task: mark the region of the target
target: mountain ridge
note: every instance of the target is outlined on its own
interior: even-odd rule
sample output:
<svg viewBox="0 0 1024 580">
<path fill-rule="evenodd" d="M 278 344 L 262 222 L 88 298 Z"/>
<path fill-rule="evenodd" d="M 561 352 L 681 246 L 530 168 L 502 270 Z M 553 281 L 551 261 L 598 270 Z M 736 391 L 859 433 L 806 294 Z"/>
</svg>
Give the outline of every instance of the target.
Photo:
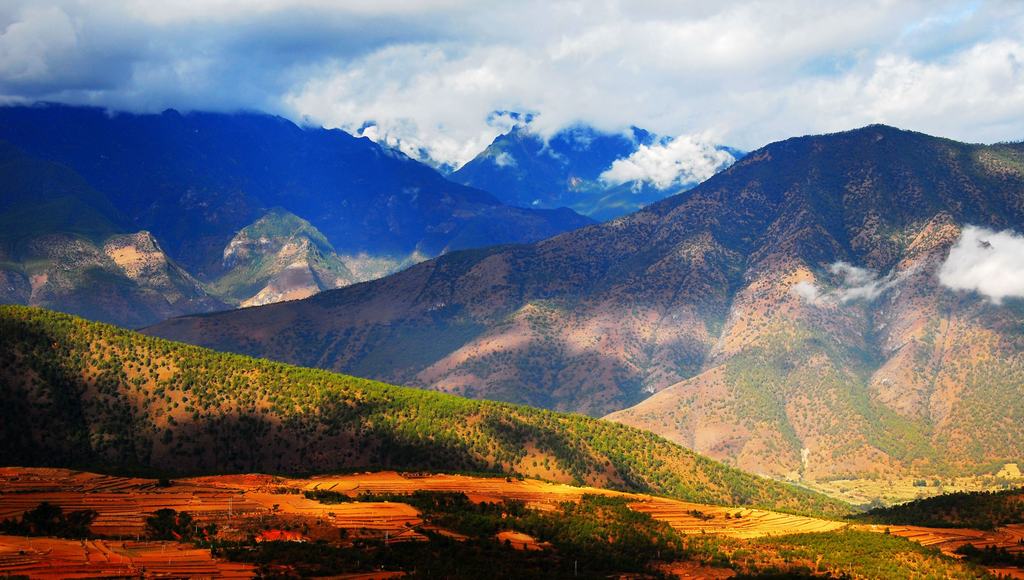
<svg viewBox="0 0 1024 580">
<path fill-rule="evenodd" d="M 89 187 L 82 177 L 66 166 L 30 157 L 11 145 L 0 142 L 0 251 L 0 301 L 55 307 L 81 315 L 117 321 L 130 326 L 143 326 L 176 315 L 224 308 L 225 304 L 208 295 L 203 285 L 167 256 L 149 231 L 132 231 L 127 220 L 103 194 Z"/>
<path fill-rule="evenodd" d="M 204 281 L 217 275 L 222 251 L 236 231 L 260 218 L 270 208 L 280 206 L 310 221 L 342 252 L 405 257 L 416 250 L 432 257 L 447 250 L 487 243 L 533 240 L 591 222 L 567 210 L 535 211 L 505 206 L 490 194 L 447 181 L 439 173 L 397 151 L 335 129 L 301 127 L 283 118 L 255 113 L 230 114 L 168 110 L 161 114 L 108 113 L 96 108 L 45 104 L 0 107 L 0 136 L 33 156 L 59 162 L 79 172 L 95 189 L 105 192 L 139 229 L 151 230 L 168 249 L 168 253 Z"/>
<path fill-rule="evenodd" d="M 987 421 L 997 400 L 1004 417 L 1024 416 L 1012 391 L 1023 357 L 1012 331 L 1021 315 L 1011 302 L 1001 307 L 945 287 L 936 275 L 966 225 L 1024 231 L 1024 149 L 1011 145 L 970 145 L 877 125 L 835 134 L 788 139 L 759 149 L 689 192 L 660 201 L 634 214 L 528 245 L 450 254 L 379 281 L 264 310 L 172 320 L 146 331 L 189 342 L 473 396 L 602 415 L 640 404 L 652 394 L 687 380 L 686 397 L 632 422 L 753 471 L 794 479 L 823 477 L 826 473 L 877 474 L 905 468 L 922 472 L 982 468 L 997 461 L 1015 461 L 1023 450 L 1005 435 L 1019 430 L 1013 423 Z M 986 432 L 998 429 L 981 448 L 964 435 L 966 426 Z"/>
<path fill-rule="evenodd" d="M 0 301 L 39 304 L 137 328 L 172 316 L 303 297 L 317 291 L 383 275 L 447 251 L 502 242 L 532 241 L 593 222 L 569 210 L 533 210 L 506 206 L 488 193 L 449 182 L 435 171 L 395 151 L 336 129 L 303 128 L 283 118 L 254 113 L 233 114 L 166 111 L 161 114 L 135 115 L 73 105 L 0 106 L 0 243 L 25 245 L 31 238 L 33 251 L 62 279 L 60 292 L 43 299 L 32 298 L 33 286 L 20 258 L 0 257 Z M 109 235 L 147 232 L 152 239 L 142 245 L 159 249 L 165 260 L 140 245 L 136 250 L 168 265 L 173 284 L 164 281 L 138 291 L 99 246 Z M 223 255 L 234 239 L 278 207 L 309 223 L 305 242 L 278 228 L 264 249 L 278 254 L 241 269 Z M 103 306 L 103 293 L 116 296 Z M 89 267 L 105 281 L 83 271 Z M 158 287 L 171 292 L 162 298 Z"/>
</svg>

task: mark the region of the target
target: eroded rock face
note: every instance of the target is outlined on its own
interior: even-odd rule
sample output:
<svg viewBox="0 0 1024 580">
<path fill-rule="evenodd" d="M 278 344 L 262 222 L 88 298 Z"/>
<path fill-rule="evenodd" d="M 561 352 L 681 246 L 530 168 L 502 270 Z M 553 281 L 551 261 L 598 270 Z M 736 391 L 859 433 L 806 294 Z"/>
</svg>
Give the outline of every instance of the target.
<svg viewBox="0 0 1024 580">
<path fill-rule="evenodd" d="M 149 232 L 143 231 L 138 233 L 113 236 L 104 243 L 104 252 L 121 270 L 130 279 L 141 287 L 159 294 L 172 306 L 177 306 L 182 308 L 195 306 L 203 310 L 210 309 L 223 305 L 210 298 L 202 285 L 182 268 L 168 258 L 154 237 Z"/>
<path fill-rule="evenodd" d="M 324 290 L 339 288 L 358 281 L 324 236 L 308 222 L 279 208 L 268 213 L 259 220 L 238 232 L 224 250 L 223 266 L 226 273 L 213 285 L 225 298 L 236 301 L 242 306 L 252 306 L 305 298 Z"/>
<path fill-rule="evenodd" d="M 227 308 L 225 304 L 209 296 L 198 282 L 167 258 L 149 232 L 138 232 L 133 234 L 115 234 L 101 244 L 76 236 L 61 234 L 44 235 L 24 242 L 19 257 L 19 269 L 0 270 L 0 295 L 5 302 L 40 306 L 131 327 L 141 326 L 184 314 Z"/>
<path fill-rule="evenodd" d="M 336 277 L 323 284 L 307 260 L 299 260 L 288 265 L 274 275 L 258 293 L 241 303 L 241 307 L 246 307 L 262 305 L 285 301 L 302 299 L 313 295 L 325 289 L 336 288 L 346 285 L 348 281 Z"/>
</svg>

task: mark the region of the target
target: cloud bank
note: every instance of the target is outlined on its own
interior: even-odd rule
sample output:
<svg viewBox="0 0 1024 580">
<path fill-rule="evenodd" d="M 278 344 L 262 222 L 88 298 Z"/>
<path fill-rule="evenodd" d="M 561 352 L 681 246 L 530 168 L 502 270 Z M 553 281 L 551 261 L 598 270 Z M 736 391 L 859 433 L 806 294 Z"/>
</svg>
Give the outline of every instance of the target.
<svg viewBox="0 0 1024 580">
<path fill-rule="evenodd" d="M 1010 297 L 1024 298 L 1024 236 L 1009 230 L 998 232 L 980 227 L 968 226 L 963 229 L 960 237 L 939 270 L 939 280 L 944 286 L 956 290 L 977 292 L 997 304 Z"/>
<path fill-rule="evenodd" d="M 493 111 L 534 112 L 533 128 L 546 136 L 580 121 L 610 132 L 636 125 L 663 135 L 709 134 L 712 141 L 748 150 L 796 134 L 834 131 L 879 122 L 969 141 L 1016 140 L 1024 136 L 1024 2 L 992 0 L 738 1 L 725 3 L 528 0 L 516 3 L 460 0 L 350 0 L 342 3 L 325 0 L 89 0 L 8 0 L 0 4 L 0 102 L 57 101 L 136 111 L 158 111 L 164 108 L 223 110 L 258 109 L 354 132 L 373 126 L 372 137 L 417 157 L 425 155 L 454 166 L 466 162 L 509 126 L 495 119 Z M 632 168 L 658 178 L 660 164 L 645 161 Z"/>
<path fill-rule="evenodd" d="M 632 182 L 641 183 L 648 183 L 660 189 L 666 189 L 671 186 L 702 182 L 735 161 L 734 157 L 726 151 L 718 149 L 711 143 L 695 136 L 683 135 L 664 143 L 648 146 L 643 144 L 627 158 L 614 161 L 610 168 L 600 175 L 601 180 L 613 185 Z"/>
</svg>

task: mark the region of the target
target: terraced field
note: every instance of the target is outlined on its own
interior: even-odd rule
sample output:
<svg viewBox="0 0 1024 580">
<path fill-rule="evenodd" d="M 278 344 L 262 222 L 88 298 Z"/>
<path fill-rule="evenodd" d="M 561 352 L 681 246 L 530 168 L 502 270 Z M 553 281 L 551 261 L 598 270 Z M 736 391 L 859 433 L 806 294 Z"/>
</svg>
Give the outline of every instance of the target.
<svg viewBox="0 0 1024 580">
<path fill-rule="evenodd" d="M 224 561 L 212 557 L 210 551 L 175 542 L 148 542 L 93 540 L 70 540 L 51 538 L 31 538 L 0 535 L 0 576 L 23 576 L 42 579 L 154 577 L 187 578 L 252 578 L 256 570 L 251 565 Z"/>
<path fill-rule="evenodd" d="M 715 534 L 744 539 L 787 534 L 825 532 L 841 529 L 847 526 L 844 522 L 825 520 L 761 510 L 693 504 L 659 498 L 650 498 L 630 504 L 631 509 L 649 514 L 656 519 L 667 522 L 677 531 L 687 534 Z"/>
<path fill-rule="evenodd" d="M 846 525 L 838 522 L 761 510 L 712 506 L 649 496 L 538 481 L 439 474 L 422 475 L 385 472 L 293 479 L 254 474 L 202 477 L 177 480 L 162 488 L 156 480 L 117 477 L 51 468 L 0 468 L 0 519 L 14 518 L 46 501 L 67 511 L 90 509 L 99 513 L 91 528 L 95 534 L 107 537 L 131 537 L 143 534 L 146 517 L 162 507 L 189 512 L 199 524 L 274 516 L 287 516 L 323 520 L 338 528 L 387 532 L 395 539 L 423 523 L 414 507 L 398 502 L 362 502 L 326 504 L 307 498 L 300 492 L 321 490 L 341 493 L 353 498 L 363 494 L 409 494 L 418 491 L 465 493 L 474 503 L 519 500 L 534 508 L 549 509 L 564 501 L 578 501 L 586 494 L 621 496 L 635 499 L 631 507 L 666 522 L 682 533 L 712 533 L 741 538 L 788 533 L 830 531 Z"/>
<path fill-rule="evenodd" d="M 342 493 L 352 497 L 362 494 L 410 494 L 416 491 L 449 492 L 463 492 L 474 502 L 497 502 L 507 500 L 518 500 L 538 509 L 553 508 L 558 502 L 577 501 L 585 495 L 621 496 L 636 499 L 629 506 L 636 511 L 647 513 L 656 519 L 667 522 L 677 531 L 688 534 L 711 533 L 740 538 L 750 538 L 774 535 L 831 531 L 847 525 L 840 522 L 755 509 L 733 508 L 686 502 L 640 494 L 631 494 L 590 487 L 582 487 L 531 480 L 474 477 L 458 475 L 435 474 L 422 476 L 392 472 L 378 472 L 356 475 L 330 476 L 278 481 L 305 491 L 320 490 Z M 308 502 L 319 506 L 320 513 L 334 511 L 339 520 L 344 519 L 339 508 L 348 504 L 331 505 L 329 510 L 301 496 L 287 496 L 288 507 L 282 504 L 281 509 L 297 514 L 310 509 Z M 215 477 L 189 481 L 196 481 L 241 484 L 246 480 Z M 258 494 L 249 493 L 248 497 L 255 501 Z"/>
<path fill-rule="evenodd" d="M 246 517 L 268 511 L 266 506 L 235 490 L 179 481 L 168 487 L 160 487 L 157 480 L 116 477 L 57 469 L 0 468 L 0 520 L 17 517 L 44 502 L 59 506 L 65 511 L 94 510 L 99 514 L 90 528 L 94 534 L 107 537 L 138 537 L 144 532 L 146 517 L 163 508 L 189 512 L 200 524 L 223 521 L 232 517 Z"/>
<path fill-rule="evenodd" d="M 993 530 L 983 530 L 960 528 L 935 528 L 916 526 L 890 526 L 878 525 L 862 526 L 869 531 L 883 532 L 887 528 L 891 534 L 909 539 L 925 546 L 937 547 L 948 555 L 957 556 L 956 550 L 969 543 L 980 548 L 990 546 L 1007 549 L 1010 553 L 1024 554 L 1024 524 L 1013 524 Z M 1012 578 L 1024 579 L 1024 570 L 1017 568 L 988 568 L 992 573 Z"/>
<path fill-rule="evenodd" d="M 142 567 L 153 574 L 231 578 L 252 575 L 253 568 L 215 559 L 208 551 L 177 543 L 137 541 L 145 531 L 145 519 L 158 509 L 169 508 L 190 513 L 198 524 L 217 523 L 219 539 L 237 539 L 275 527 L 302 531 L 301 539 L 337 538 L 340 529 L 346 537 L 374 538 L 388 542 L 427 541 L 426 533 L 440 533 L 457 541 L 466 537 L 426 524 L 415 506 L 396 501 L 346 501 L 323 503 L 306 497 L 305 492 L 333 492 L 353 499 L 365 494 L 402 495 L 420 491 L 465 493 L 474 503 L 519 500 L 536 509 L 554 510 L 563 502 L 579 502 L 586 494 L 627 497 L 629 509 L 647 514 L 685 535 L 713 535 L 740 540 L 797 534 L 839 531 L 848 527 L 882 534 L 887 526 L 859 525 L 755 509 L 733 508 L 684 502 L 672 499 L 524 479 L 476 477 L 458 475 L 381 472 L 296 479 L 256 474 L 202 477 L 170 481 L 117 477 L 52 468 L 0 468 L 0 519 L 16 518 L 45 500 L 67 511 L 89 509 L 99 513 L 90 531 L 109 539 L 81 541 L 0 536 L 0 576 L 20 574 L 32 577 L 105 577 L 139 573 Z M 1024 524 L 992 531 L 888 526 L 889 532 L 926 546 L 936 546 L 951 556 L 962 544 L 993 545 L 1024 551 Z M 511 545 L 531 550 L 545 549 L 544 544 L 516 531 L 505 533 Z"/>
</svg>

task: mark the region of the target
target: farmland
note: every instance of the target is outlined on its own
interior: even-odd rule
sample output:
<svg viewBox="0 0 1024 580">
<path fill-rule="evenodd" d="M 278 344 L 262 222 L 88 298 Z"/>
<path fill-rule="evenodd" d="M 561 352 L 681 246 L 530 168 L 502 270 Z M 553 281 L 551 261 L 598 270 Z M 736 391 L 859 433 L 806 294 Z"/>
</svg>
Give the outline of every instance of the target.
<svg viewBox="0 0 1024 580">
<path fill-rule="evenodd" d="M 939 477 L 925 478 L 916 476 L 821 480 L 804 482 L 808 487 L 824 494 L 847 502 L 854 505 L 887 506 L 922 498 L 952 493 L 987 491 L 996 491 L 1024 485 L 1024 476 L 1015 463 L 1008 463 L 984 475 L 965 475 L 954 477 Z"/>
<path fill-rule="evenodd" d="M 143 575 L 173 577 L 251 578 L 254 574 L 254 567 L 248 564 L 229 562 L 213 558 L 209 550 L 193 547 L 175 542 L 153 542 L 90 540 L 74 540 L 50 538 L 30 538 L 0 535 L 0 576 L 27 576 L 33 578 L 119 578 Z"/>
<path fill-rule="evenodd" d="M 432 562 L 455 558 L 464 567 L 438 571 L 458 577 L 472 576 L 496 561 L 514 577 L 551 566 L 568 571 L 576 554 L 594 550 L 584 531 L 594 526 L 619 532 L 598 532 L 600 542 L 625 530 L 643 530 L 640 535 L 620 537 L 621 546 L 605 555 L 609 569 L 629 571 L 634 561 L 645 567 L 654 554 L 665 560 L 655 568 L 668 576 L 721 576 L 791 565 L 825 564 L 779 559 L 782 552 L 813 549 L 817 542 L 848 538 L 855 543 L 871 537 L 884 544 L 874 551 L 926 550 L 913 555 L 951 577 L 980 577 L 984 570 L 961 564 L 930 549 L 934 545 L 950 556 L 963 544 L 995 541 L 1010 547 L 1023 536 L 1020 527 L 986 532 L 895 526 L 856 524 L 763 510 L 692 503 L 661 497 L 517 478 L 385 471 L 295 478 L 256 474 L 209 476 L 170 480 L 112 476 L 53 468 L 0 468 L 0 520 L 14 521 L 45 501 L 66 511 L 94 510 L 90 539 L 79 540 L 0 535 L 0 575 L 25 575 L 39 578 L 77 576 L 99 577 L 141 574 L 232 578 L 285 569 L 300 575 L 345 570 L 360 574 L 386 565 L 385 571 L 401 571 L 403 561 Z M 189 513 L 196 531 L 195 543 L 147 540 L 147 518 L 162 508 Z M 841 560 L 827 569 L 838 572 L 853 570 Z M 214 523 L 214 536 L 199 532 Z"/>
<path fill-rule="evenodd" d="M 711 533 L 740 538 L 837 529 L 845 525 L 840 522 L 761 510 L 704 505 L 658 497 L 525 479 L 438 474 L 405 474 L 393 471 L 305 478 L 287 478 L 255 474 L 197 477 L 164 482 L 150 479 L 119 477 L 51 468 L 0 468 L 0 520 L 16 517 L 46 501 L 67 511 L 92 509 L 99 513 L 91 528 L 97 536 L 120 538 L 138 537 L 145 533 L 145 517 L 159 509 L 169 508 L 190 513 L 199 525 L 247 520 L 270 521 L 275 518 L 324 521 L 337 528 L 389 534 L 393 538 L 423 523 L 414 507 L 398 502 L 368 502 L 322 503 L 306 497 L 302 492 L 318 490 L 336 492 L 353 499 L 363 496 L 409 495 L 415 492 L 463 493 L 474 503 L 516 501 L 541 510 L 551 510 L 564 501 L 578 502 L 584 495 L 603 495 L 627 498 L 632 510 L 650 514 L 654 519 L 667 522 L 680 533 Z"/>
</svg>

